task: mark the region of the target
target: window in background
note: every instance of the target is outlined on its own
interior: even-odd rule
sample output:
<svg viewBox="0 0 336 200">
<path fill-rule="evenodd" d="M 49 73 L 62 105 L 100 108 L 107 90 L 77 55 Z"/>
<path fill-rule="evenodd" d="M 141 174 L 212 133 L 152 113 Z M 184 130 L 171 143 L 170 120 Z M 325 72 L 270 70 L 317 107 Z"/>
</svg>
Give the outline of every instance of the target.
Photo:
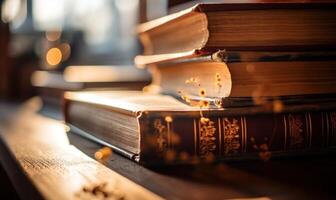
<svg viewBox="0 0 336 200">
<path fill-rule="evenodd" d="M 20 51 L 21 45 L 27 42 L 28 49 L 33 50 L 43 61 L 41 65 L 48 64 L 46 61 L 46 53 L 52 48 L 65 43 L 71 46 L 71 55 L 67 61 L 62 61 L 58 66 L 63 67 L 69 64 L 129 64 L 133 63 L 133 57 L 138 53 L 139 49 L 135 33 L 135 27 L 138 23 L 139 7 L 139 0 L 70 0 L 59 0 L 55 1 L 45 0 L 5 0 L 2 7 L 5 12 L 2 15 L 2 20 L 11 21 L 11 31 L 14 35 L 13 42 L 18 44 L 12 44 L 14 52 Z M 58 38 L 54 40 L 50 40 L 49 35 L 58 34 Z"/>
<path fill-rule="evenodd" d="M 44 0 L 33 0 L 33 14 L 34 28 L 37 30 L 60 30 L 64 32 L 77 32 L 77 40 L 84 40 L 80 48 L 82 52 L 78 56 L 78 60 L 87 64 L 94 64 L 98 62 L 102 64 L 114 64 L 130 63 L 137 51 L 137 44 L 134 29 L 137 23 L 138 17 L 138 0 L 125 0 L 121 1 L 115 0 L 97 0 L 93 1 L 89 0 L 75 0 L 71 1 L 63 0 L 54 1 Z"/>
<path fill-rule="evenodd" d="M 140 49 L 137 39 L 135 29 L 138 22 L 140 0 L 25 0 L 0 0 L 1 12 L 1 21 L 9 23 L 10 29 L 10 38 L 11 76 L 11 91 L 16 94 L 10 95 L 16 98 L 25 98 L 32 95 L 34 91 L 30 83 L 30 78 L 33 73 L 38 70 L 43 70 L 52 71 L 52 73 L 62 73 L 66 67 L 72 65 L 132 65 L 134 56 L 138 54 Z"/>
</svg>

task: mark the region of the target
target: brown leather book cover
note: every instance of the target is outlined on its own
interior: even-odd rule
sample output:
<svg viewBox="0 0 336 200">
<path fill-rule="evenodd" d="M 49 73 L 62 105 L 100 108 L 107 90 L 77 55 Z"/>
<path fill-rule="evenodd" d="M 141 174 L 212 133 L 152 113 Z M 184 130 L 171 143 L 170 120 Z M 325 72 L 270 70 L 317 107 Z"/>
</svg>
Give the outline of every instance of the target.
<svg viewBox="0 0 336 200">
<path fill-rule="evenodd" d="M 9 48 L 9 40 L 10 36 L 9 29 L 9 25 L 4 23 L 0 20 L 0 47 L 1 51 L 0 56 L 0 98 L 5 98 L 9 96 L 9 89 L 10 69 Z"/>
<path fill-rule="evenodd" d="M 246 115 L 239 115 L 235 114 L 229 115 L 221 114 L 214 117 L 210 112 L 208 120 L 204 123 L 200 117 L 183 116 L 175 115 L 171 113 L 164 113 L 168 115 L 149 114 L 140 118 L 141 128 L 143 141 L 149 141 L 143 147 L 140 161 L 144 163 L 159 162 L 191 162 L 196 159 L 240 160 L 249 158 L 256 159 L 269 159 L 273 156 L 292 156 L 301 154 L 316 153 L 320 153 L 329 148 L 335 147 L 336 143 L 336 135 L 335 122 L 336 112 L 334 111 L 317 111 L 313 112 L 307 111 L 266 114 Z M 167 122 L 167 116 L 171 116 L 173 120 Z M 155 141 L 154 145 L 151 141 Z"/>
<path fill-rule="evenodd" d="M 322 3 L 335 2 L 335 0 L 211 0 L 212 3 L 258 3 L 256 4 L 265 3 Z M 169 0 L 168 5 L 169 8 L 173 10 L 176 10 L 176 6 L 178 8 L 180 7 L 184 7 L 201 3 L 206 3 L 210 1 L 204 0 Z"/>
<path fill-rule="evenodd" d="M 167 54 L 192 52 L 197 50 L 204 53 L 214 52 L 220 49 L 231 51 L 277 51 L 334 50 L 336 39 L 333 33 L 336 27 L 335 14 L 336 4 L 328 2 L 321 3 L 313 2 L 307 3 L 204 3 L 158 19 L 142 24 L 138 28 L 139 36 L 144 46 L 144 55 L 163 55 Z"/>
<path fill-rule="evenodd" d="M 103 93 L 72 93 L 65 94 L 64 114 L 66 122 L 76 129 L 85 136 L 105 145 L 109 145 L 118 152 L 144 165 L 157 164 L 188 163 L 198 163 L 205 160 L 217 160 L 268 159 L 279 156 L 294 156 L 299 154 L 320 153 L 333 149 L 336 144 L 336 105 L 334 101 L 321 104 L 317 104 L 286 106 L 276 112 L 273 108 L 257 107 L 230 109 L 201 109 L 180 104 L 171 97 L 160 95 L 149 95 L 138 93 L 117 92 Z M 124 142 L 116 143 L 116 139 Z M 134 145 L 130 149 L 128 145 Z"/>
</svg>

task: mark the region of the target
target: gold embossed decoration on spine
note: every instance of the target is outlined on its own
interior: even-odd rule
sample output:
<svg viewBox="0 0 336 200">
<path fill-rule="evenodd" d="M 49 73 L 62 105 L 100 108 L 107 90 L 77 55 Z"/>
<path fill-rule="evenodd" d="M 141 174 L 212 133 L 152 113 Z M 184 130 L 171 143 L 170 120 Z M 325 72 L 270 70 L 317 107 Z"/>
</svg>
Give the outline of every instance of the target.
<svg viewBox="0 0 336 200">
<path fill-rule="evenodd" d="M 168 142 L 167 129 L 165 125 L 163 125 L 161 119 L 156 119 L 154 122 L 154 126 L 156 138 L 157 148 L 158 152 L 162 155 L 167 150 L 168 146 Z"/>
<path fill-rule="evenodd" d="M 224 154 L 230 154 L 237 153 L 241 145 L 240 140 L 239 132 L 240 128 L 238 124 L 238 120 L 234 119 L 231 120 L 231 122 L 228 118 L 224 118 L 223 120 L 224 132 Z"/>
<path fill-rule="evenodd" d="M 304 141 L 304 138 L 302 134 L 303 132 L 303 124 L 302 120 L 299 115 L 294 115 L 290 114 L 289 116 L 288 114 L 289 127 L 290 145 L 290 147 L 294 148 L 302 145 Z"/>
<path fill-rule="evenodd" d="M 336 112 L 330 112 L 330 116 L 331 128 L 332 137 L 331 142 L 332 142 L 332 146 L 335 146 L 336 144 Z"/>
<path fill-rule="evenodd" d="M 201 158 L 204 158 L 213 154 L 216 149 L 216 136 L 215 138 L 216 129 L 214 125 L 214 122 L 207 118 L 202 117 L 199 121 L 199 153 Z"/>
</svg>

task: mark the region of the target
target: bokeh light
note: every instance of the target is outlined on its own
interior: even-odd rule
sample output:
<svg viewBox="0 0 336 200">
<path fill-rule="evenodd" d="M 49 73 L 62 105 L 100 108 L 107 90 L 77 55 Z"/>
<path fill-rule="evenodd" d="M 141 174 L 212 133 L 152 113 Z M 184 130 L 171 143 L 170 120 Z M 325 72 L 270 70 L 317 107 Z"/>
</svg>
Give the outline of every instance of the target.
<svg viewBox="0 0 336 200">
<path fill-rule="evenodd" d="M 61 62 L 62 58 L 62 53 L 60 49 L 58 48 L 52 48 L 48 50 L 46 56 L 46 60 L 48 64 L 48 65 L 52 66 L 56 66 Z"/>
</svg>

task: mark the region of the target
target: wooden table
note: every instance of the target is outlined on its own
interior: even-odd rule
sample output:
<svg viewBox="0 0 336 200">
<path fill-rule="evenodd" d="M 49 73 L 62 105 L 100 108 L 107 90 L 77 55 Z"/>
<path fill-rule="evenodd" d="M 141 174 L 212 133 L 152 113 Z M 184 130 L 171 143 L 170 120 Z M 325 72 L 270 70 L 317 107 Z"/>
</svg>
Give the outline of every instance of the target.
<svg viewBox="0 0 336 200">
<path fill-rule="evenodd" d="M 20 106 L 5 104 L 0 104 L 0 159 L 18 194 L 23 199 L 102 199 L 106 197 L 112 199 L 158 199 L 162 198 L 173 199 L 226 199 L 249 198 L 274 199 L 335 199 L 336 191 L 334 184 L 336 173 L 336 160 L 333 154 L 314 157 L 305 157 L 277 160 L 272 160 L 268 162 L 258 161 L 227 163 L 220 163 L 209 165 L 160 167 L 152 168 L 145 168 L 131 161 L 113 153 L 109 160 L 103 163 L 99 163 L 92 158 L 94 154 L 101 146 L 72 133 L 66 133 L 66 127 L 62 122 L 59 112 L 41 108 L 40 99 L 34 98 Z"/>
</svg>

